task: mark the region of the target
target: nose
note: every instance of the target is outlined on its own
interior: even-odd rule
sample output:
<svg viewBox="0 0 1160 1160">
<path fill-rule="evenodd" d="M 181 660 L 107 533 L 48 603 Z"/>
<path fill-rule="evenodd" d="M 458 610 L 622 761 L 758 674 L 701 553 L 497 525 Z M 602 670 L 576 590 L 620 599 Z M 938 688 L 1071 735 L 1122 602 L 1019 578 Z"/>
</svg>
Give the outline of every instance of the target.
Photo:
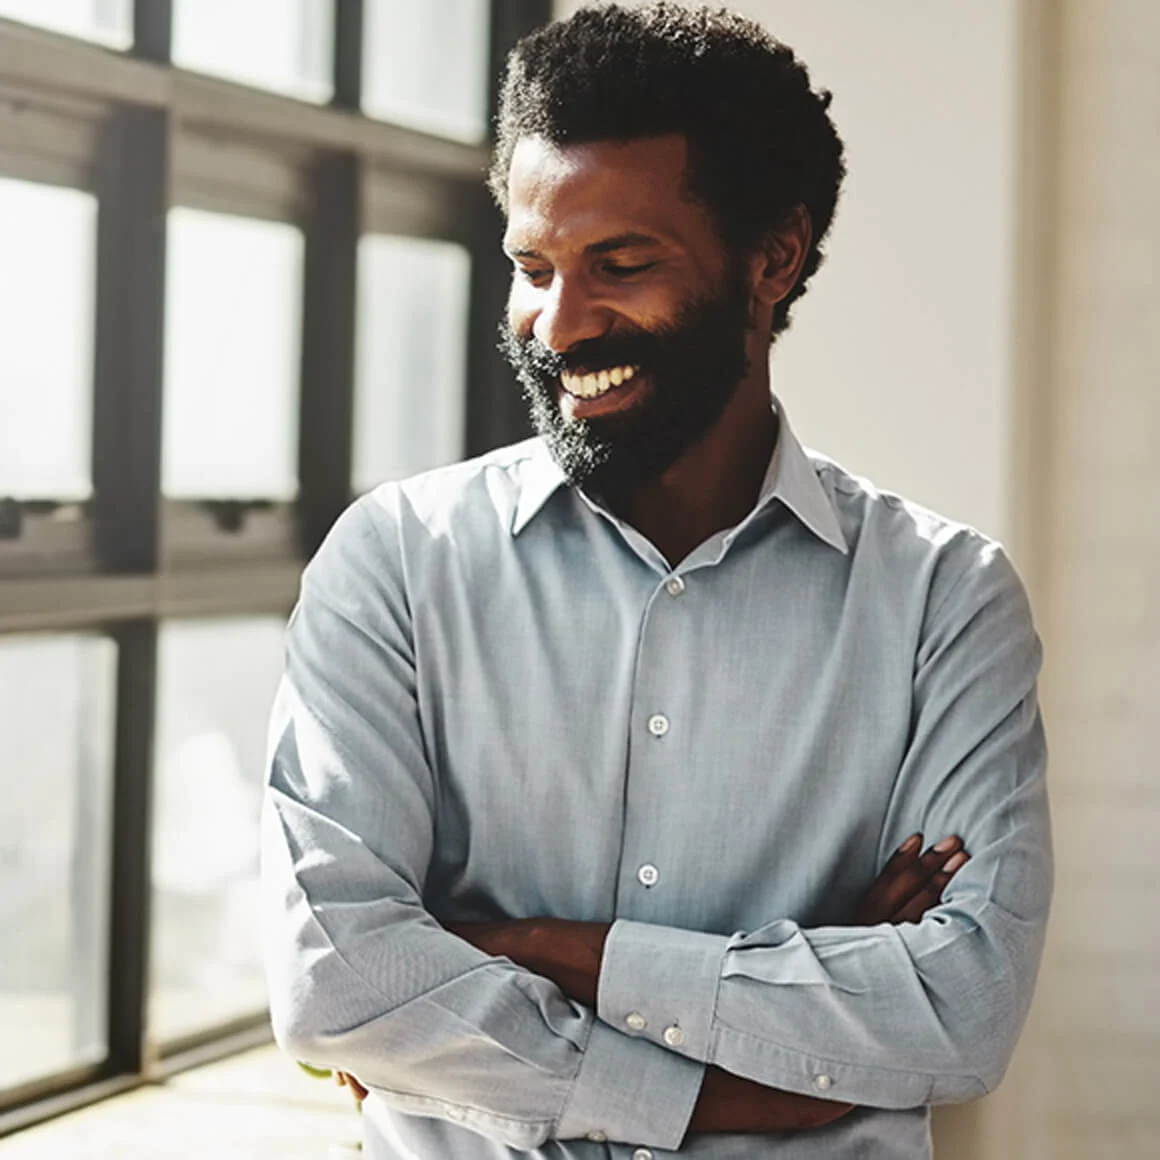
<svg viewBox="0 0 1160 1160">
<path fill-rule="evenodd" d="M 557 274 L 543 299 L 533 324 L 533 334 L 540 343 L 555 353 L 565 353 L 581 342 L 606 335 L 611 325 L 611 315 L 589 292 L 582 279 L 564 277 Z"/>
</svg>

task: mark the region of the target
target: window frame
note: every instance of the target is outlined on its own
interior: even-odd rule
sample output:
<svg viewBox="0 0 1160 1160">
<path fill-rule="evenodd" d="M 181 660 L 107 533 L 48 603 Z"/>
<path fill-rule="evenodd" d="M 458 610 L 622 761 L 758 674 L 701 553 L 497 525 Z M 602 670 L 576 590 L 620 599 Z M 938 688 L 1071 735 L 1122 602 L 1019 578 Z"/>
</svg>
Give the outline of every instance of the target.
<svg viewBox="0 0 1160 1160">
<path fill-rule="evenodd" d="M 471 253 L 465 456 L 525 435 L 523 405 L 495 348 L 495 330 L 509 278 L 499 243 L 503 225 L 482 184 L 490 143 L 472 145 L 371 119 L 361 113 L 363 0 L 335 0 L 334 94 L 328 105 L 316 105 L 172 66 L 173 0 L 134 0 L 132 45 L 125 52 L 0 17 L 0 175 L 83 189 L 98 196 L 97 271 L 93 390 L 93 495 L 69 521 L 53 520 L 53 497 L 20 506 L 23 535 L 0 543 L 0 635 L 94 630 L 112 637 L 117 649 L 113 787 L 107 1054 L 104 1062 L 66 1069 L 0 1092 L 0 1138 L 32 1123 L 270 1039 L 265 1011 L 159 1045 L 147 1037 L 154 742 L 159 626 L 164 619 L 290 613 L 302 568 L 353 495 L 351 476 L 358 242 L 362 234 L 383 232 L 458 242 Z M 299 494 L 295 502 L 249 507 L 170 500 L 161 494 L 161 426 L 166 254 L 164 221 L 175 204 L 289 221 L 305 231 L 298 444 Z M 490 0 L 488 125 L 493 122 L 501 64 L 515 39 L 551 17 L 551 0 Z"/>
</svg>

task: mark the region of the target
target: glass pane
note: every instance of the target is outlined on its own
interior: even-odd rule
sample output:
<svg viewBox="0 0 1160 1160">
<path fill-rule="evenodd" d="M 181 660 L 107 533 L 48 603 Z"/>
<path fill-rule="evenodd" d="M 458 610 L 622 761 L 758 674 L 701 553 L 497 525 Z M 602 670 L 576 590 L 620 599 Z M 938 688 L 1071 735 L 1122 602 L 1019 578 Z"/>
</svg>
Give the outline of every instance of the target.
<svg viewBox="0 0 1160 1160">
<path fill-rule="evenodd" d="M 463 455 L 465 412 L 465 373 L 470 267 L 469 253 L 457 244 L 368 234 L 360 241 L 353 476 L 355 490 L 364 491 L 384 480 L 398 478 L 460 459 Z"/>
<path fill-rule="evenodd" d="M 258 886 L 258 827 L 264 775 L 266 724 L 282 668 L 284 621 L 276 618 L 170 622 L 161 627 L 159 646 L 153 869 L 152 983 L 149 1007 L 150 1036 L 156 1041 L 169 1040 L 265 1009 L 266 995 L 261 955 Z"/>
<path fill-rule="evenodd" d="M 97 202 L 91 195 L 75 190 L 0 178 L 0 315 L 3 338 L 0 342 L 0 497 L 83 499 L 91 494 L 91 435 L 96 225 Z"/>
<path fill-rule="evenodd" d="M 131 0 L 0 0 L 0 16 L 40 26 L 55 31 L 95 40 L 115 48 L 127 48 L 132 42 Z"/>
<path fill-rule="evenodd" d="M 184 67 L 319 103 L 327 101 L 333 92 L 332 69 L 334 24 L 334 0 L 176 0 L 174 7 L 173 60 Z"/>
<path fill-rule="evenodd" d="M 115 647 L 110 640 L 93 636 L 0 637 L 0 800 L 0 923 L 4 947 L 0 957 L 0 1026 L 4 1031 L 0 1057 L 0 1088 L 10 1087 L 78 1064 L 98 1062 L 106 1055 L 107 932 L 109 909 Z"/>
<path fill-rule="evenodd" d="M 487 126 L 487 74 L 489 47 L 489 0 L 365 0 L 365 27 L 363 51 L 363 108 L 369 115 L 427 131 L 471 141 L 485 137 Z"/>
<path fill-rule="evenodd" d="M 297 422 L 304 239 L 300 231 L 286 224 L 178 208 L 169 214 L 162 479 L 164 493 L 173 498 L 249 498 L 292 499 L 297 493 Z"/>
</svg>

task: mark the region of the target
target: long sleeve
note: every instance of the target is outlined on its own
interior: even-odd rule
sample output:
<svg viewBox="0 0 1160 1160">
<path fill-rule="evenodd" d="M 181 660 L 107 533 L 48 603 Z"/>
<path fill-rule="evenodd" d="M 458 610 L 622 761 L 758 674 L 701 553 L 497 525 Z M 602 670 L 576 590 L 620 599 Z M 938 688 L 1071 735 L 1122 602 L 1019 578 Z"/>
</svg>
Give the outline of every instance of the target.
<svg viewBox="0 0 1160 1160">
<path fill-rule="evenodd" d="M 932 836 L 959 832 L 973 858 L 954 878 L 941 904 L 916 924 L 806 929 L 786 918 L 728 937 L 622 920 L 612 927 L 602 966 L 598 1003 L 600 1018 L 689 1058 L 715 1064 L 770 1086 L 886 1109 L 971 1099 L 993 1088 L 1002 1076 L 1026 1014 L 1042 948 L 1052 878 L 1043 732 L 1034 692 L 1041 654 L 1021 585 L 1000 548 L 971 541 L 973 557 L 940 574 L 932 589 L 915 662 L 911 734 L 883 829 L 884 850 L 919 828 Z"/>
<path fill-rule="evenodd" d="M 289 628 L 286 672 L 271 721 L 269 779 L 263 819 L 264 914 L 272 1016 L 276 1038 L 286 1051 L 308 1062 L 351 1071 L 396 1110 L 457 1122 L 510 1147 L 529 1150 L 549 1139 L 596 1135 L 661 1148 L 678 1148 L 696 1100 L 705 1066 L 609 1028 L 543 978 L 485 954 L 442 928 L 423 907 L 424 886 L 433 849 L 437 788 L 420 727 L 408 596 L 401 551 L 392 539 L 388 493 L 356 505 L 341 519 L 304 576 L 301 596 Z"/>
</svg>

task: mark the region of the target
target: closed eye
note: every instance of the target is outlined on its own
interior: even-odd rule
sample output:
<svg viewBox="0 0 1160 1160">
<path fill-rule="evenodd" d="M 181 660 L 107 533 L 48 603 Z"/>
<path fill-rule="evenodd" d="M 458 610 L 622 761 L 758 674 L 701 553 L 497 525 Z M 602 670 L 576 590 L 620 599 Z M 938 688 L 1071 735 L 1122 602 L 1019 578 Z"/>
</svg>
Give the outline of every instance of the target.
<svg viewBox="0 0 1160 1160">
<path fill-rule="evenodd" d="M 515 274 L 522 279 L 534 285 L 539 285 L 543 283 L 551 277 L 551 270 L 547 269 L 533 269 L 515 265 L 514 270 Z"/>
<path fill-rule="evenodd" d="M 636 265 L 624 265 L 613 263 L 606 263 L 603 268 L 605 272 L 616 278 L 629 277 L 643 273 L 656 266 L 654 261 Z"/>
</svg>

